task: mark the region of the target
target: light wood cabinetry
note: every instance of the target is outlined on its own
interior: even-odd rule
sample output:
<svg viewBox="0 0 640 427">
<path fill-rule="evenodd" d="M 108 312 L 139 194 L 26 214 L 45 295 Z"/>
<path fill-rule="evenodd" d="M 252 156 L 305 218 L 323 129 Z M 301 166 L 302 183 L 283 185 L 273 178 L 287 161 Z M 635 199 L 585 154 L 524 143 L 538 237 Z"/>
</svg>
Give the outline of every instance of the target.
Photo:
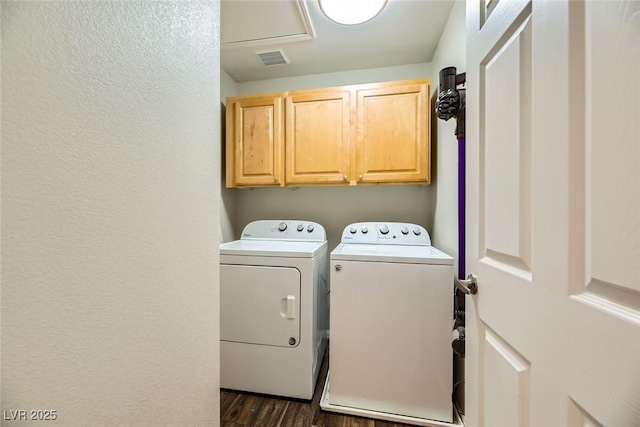
<svg viewBox="0 0 640 427">
<path fill-rule="evenodd" d="M 428 83 L 402 84 L 393 84 L 367 89 L 357 90 L 357 118 L 356 163 L 358 183 L 411 182 L 430 182 L 429 163 L 429 124 L 430 116 L 429 112 Z"/>
<path fill-rule="evenodd" d="M 286 185 L 315 184 L 332 184 L 349 182 L 350 168 L 350 146 L 351 132 L 350 119 L 351 109 L 349 90 L 332 90 L 330 91 L 307 91 L 291 92 L 286 98 L 286 133 L 285 137 L 286 177 Z"/>
<path fill-rule="evenodd" d="M 227 98 L 227 187 L 257 186 L 344 185 L 413 183 L 428 184 L 430 180 L 430 126 L 429 79 L 347 86 L 335 88 L 295 91 L 276 94 Z"/>
<path fill-rule="evenodd" d="M 283 139 L 283 96 L 279 94 L 246 97 L 228 98 L 227 102 L 226 145 L 226 187 L 247 186 L 284 186 Z"/>
</svg>

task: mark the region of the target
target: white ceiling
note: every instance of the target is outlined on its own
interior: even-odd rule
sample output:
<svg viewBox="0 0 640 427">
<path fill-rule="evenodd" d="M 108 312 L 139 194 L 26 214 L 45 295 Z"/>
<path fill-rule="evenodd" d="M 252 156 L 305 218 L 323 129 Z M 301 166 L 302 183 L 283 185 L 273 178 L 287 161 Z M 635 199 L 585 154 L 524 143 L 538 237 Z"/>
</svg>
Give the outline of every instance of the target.
<svg viewBox="0 0 640 427">
<path fill-rule="evenodd" d="M 374 19 L 366 23 L 354 26 L 344 26 L 328 20 L 322 13 L 316 0 L 221 0 L 221 66 L 238 82 L 321 73 L 430 62 L 455 0 L 389 0 L 384 10 Z M 254 52 L 283 49 L 291 64 L 266 67 Z"/>
</svg>

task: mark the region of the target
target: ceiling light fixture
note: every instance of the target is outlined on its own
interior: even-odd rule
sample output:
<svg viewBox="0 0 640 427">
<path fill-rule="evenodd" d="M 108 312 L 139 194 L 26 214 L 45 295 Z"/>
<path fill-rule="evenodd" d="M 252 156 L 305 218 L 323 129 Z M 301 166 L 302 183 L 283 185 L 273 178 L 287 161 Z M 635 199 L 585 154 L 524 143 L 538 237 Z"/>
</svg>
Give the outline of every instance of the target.
<svg viewBox="0 0 640 427">
<path fill-rule="evenodd" d="M 379 14 L 386 5 L 387 0 L 319 0 L 319 4 L 322 11 L 329 19 L 337 23 L 347 25 L 357 25 L 369 21 Z"/>
</svg>

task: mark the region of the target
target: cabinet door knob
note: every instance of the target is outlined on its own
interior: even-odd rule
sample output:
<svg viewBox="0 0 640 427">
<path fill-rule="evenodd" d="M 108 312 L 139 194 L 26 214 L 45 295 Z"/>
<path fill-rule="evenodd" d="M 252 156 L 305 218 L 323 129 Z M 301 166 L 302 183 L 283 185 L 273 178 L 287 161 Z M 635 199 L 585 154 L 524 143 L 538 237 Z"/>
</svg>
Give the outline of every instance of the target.
<svg viewBox="0 0 640 427">
<path fill-rule="evenodd" d="M 363 175 L 359 175 L 358 180 L 362 181 L 361 180 L 363 179 Z"/>
<path fill-rule="evenodd" d="M 274 182 L 278 182 L 278 177 L 276 177 L 278 176 L 274 177 Z"/>
<path fill-rule="evenodd" d="M 348 181 L 348 176 L 347 175 L 343 175 L 343 179 L 344 181 Z"/>
</svg>

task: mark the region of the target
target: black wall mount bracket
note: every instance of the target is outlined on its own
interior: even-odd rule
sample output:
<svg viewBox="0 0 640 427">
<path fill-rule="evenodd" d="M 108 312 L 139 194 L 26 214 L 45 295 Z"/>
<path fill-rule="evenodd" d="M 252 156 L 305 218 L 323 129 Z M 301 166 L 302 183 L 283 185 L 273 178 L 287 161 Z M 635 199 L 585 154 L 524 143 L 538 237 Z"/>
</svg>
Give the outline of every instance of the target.
<svg viewBox="0 0 640 427">
<path fill-rule="evenodd" d="M 456 136 L 458 139 L 465 138 L 465 111 L 466 99 L 464 87 L 466 83 L 466 73 L 456 74 L 456 67 L 446 67 L 441 70 L 439 74 L 439 94 L 436 103 L 436 113 L 439 118 L 447 121 L 452 118 L 456 118 L 457 122 L 456 131 Z"/>
</svg>

